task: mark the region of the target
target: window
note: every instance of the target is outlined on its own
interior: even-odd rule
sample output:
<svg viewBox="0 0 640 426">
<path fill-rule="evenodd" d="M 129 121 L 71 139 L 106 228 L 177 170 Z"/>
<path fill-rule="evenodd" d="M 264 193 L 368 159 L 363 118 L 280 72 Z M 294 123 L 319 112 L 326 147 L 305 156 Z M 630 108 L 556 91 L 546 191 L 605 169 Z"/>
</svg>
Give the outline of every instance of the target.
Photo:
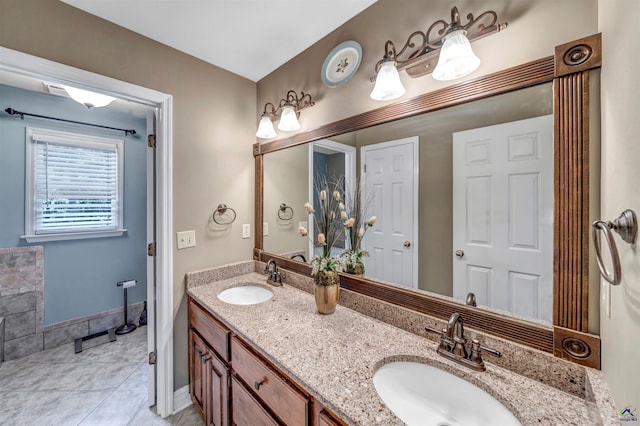
<svg viewBox="0 0 640 426">
<path fill-rule="evenodd" d="M 123 140 L 114 139 L 36 128 L 27 128 L 26 137 L 26 180 L 25 233 L 23 237 L 29 242 L 35 242 L 115 236 L 121 235 L 126 231 L 123 226 Z"/>
</svg>

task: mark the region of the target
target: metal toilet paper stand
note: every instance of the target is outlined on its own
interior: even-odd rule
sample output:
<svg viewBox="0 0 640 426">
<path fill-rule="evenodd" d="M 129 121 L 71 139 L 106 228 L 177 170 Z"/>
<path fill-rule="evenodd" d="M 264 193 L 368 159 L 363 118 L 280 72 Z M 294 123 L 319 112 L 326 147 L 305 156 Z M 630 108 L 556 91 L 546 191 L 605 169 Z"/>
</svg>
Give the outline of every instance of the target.
<svg viewBox="0 0 640 426">
<path fill-rule="evenodd" d="M 129 323 L 128 318 L 128 311 L 127 292 L 128 288 L 135 286 L 137 284 L 137 280 L 129 280 L 125 281 L 117 282 L 117 286 L 120 286 L 124 288 L 124 324 L 117 328 L 116 327 L 115 333 L 119 335 L 126 334 L 133 331 L 138 327 L 133 323 Z"/>
</svg>

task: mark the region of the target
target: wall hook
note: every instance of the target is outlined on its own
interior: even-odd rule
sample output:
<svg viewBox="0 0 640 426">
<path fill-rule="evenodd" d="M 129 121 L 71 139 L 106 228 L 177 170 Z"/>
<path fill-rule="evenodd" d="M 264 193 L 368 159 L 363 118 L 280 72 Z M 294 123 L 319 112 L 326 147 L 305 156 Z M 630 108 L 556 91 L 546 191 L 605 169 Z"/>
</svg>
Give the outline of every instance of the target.
<svg viewBox="0 0 640 426">
<path fill-rule="evenodd" d="M 600 273 L 605 280 L 613 285 L 619 285 L 622 277 L 620 260 L 617 248 L 611 230 L 612 229 L 618 233 L 625 242 L 632 244 L 636 243 L 638 230 L 636 213 L 632 210 L 628 209 L 621 213 L 619 217 L 612 222 L 599 220 L 592 223 L 592 239 L 594 244 L 596 259 Z M 602 260 L 599 234 L 598 230 L 603 232 L 609 248 L 613 265 L 613 272 L 611 273 L 607 270 Z"/>
</svg>

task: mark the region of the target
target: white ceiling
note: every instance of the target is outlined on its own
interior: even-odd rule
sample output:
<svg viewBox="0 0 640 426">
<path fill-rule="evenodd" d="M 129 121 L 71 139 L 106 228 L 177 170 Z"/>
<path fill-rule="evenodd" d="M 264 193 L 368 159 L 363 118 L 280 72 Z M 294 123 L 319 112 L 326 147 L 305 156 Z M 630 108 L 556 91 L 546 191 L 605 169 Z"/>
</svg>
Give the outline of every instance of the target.
<svg viewBox="0 0 640 426">
<path fill-rule="evenodd" d="M 66 3 L 188 54 L 254 81 L 258 81 L 378 0 L 145 0 L 60 0 Z"/>
</svg>

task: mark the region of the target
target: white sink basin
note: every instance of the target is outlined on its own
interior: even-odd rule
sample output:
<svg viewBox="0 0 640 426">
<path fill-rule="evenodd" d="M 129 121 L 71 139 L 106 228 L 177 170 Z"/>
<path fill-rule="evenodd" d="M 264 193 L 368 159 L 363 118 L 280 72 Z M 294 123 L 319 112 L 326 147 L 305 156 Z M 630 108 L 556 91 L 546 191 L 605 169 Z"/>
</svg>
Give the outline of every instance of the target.
<svg viewBox="0 0 640 426">
<path fill-rule="evenodd" d="M 409 425 L 433 426 L 456 425 L 520 425 L 520 423 L 508 409 L 482 389 L 452 374 L 433 366 L 415 362 L 392 362 L 379 368 L 374 375 L 373 380 L 376 390 L 386 405 L 403 421 Z"/>
<path fill-rule="evenodd" d="M 273 297 L 273 293 L 269 289 L 254 285 L 245 285 L 234 287 L 224 290 L 217 295 L 218 299 L 228 304 L 241 305 L 249 305 L 258 304 L 267 301 Z"/>
</svg>

